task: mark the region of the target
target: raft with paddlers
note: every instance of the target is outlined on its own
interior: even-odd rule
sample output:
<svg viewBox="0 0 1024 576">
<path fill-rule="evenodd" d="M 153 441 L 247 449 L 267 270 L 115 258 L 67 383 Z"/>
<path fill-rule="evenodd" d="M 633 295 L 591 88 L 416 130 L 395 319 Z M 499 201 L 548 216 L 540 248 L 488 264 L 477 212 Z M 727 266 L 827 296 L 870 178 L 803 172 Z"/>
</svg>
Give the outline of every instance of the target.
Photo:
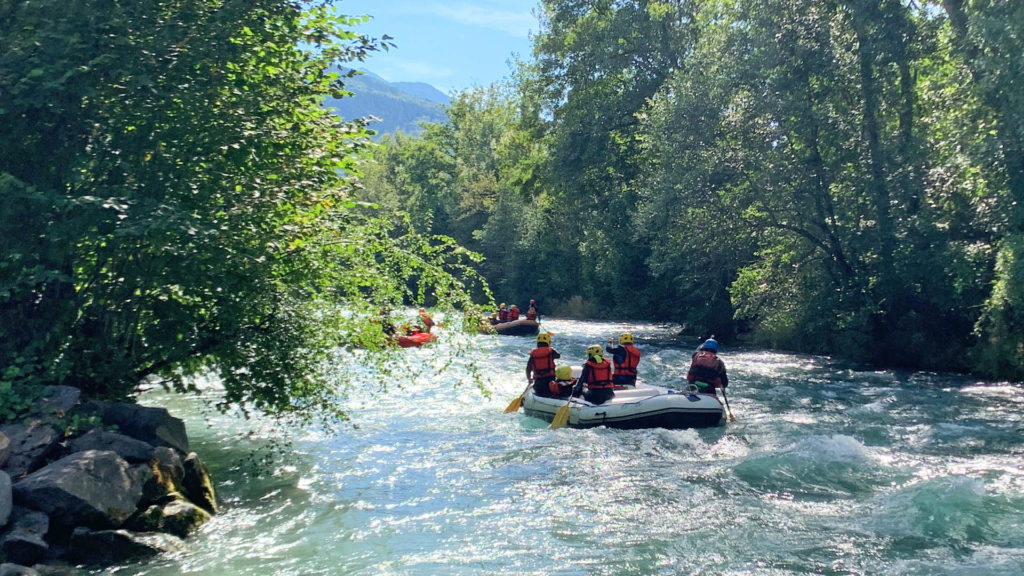
<svg viewBox="0 0 1024 576">
<path fill-rule="evenodd" d="M 436 334 L 425 332 L 415 331 L 411 333 L 399 335 L 396 336 L 396 341 L 399 346 L 404 348 L 415 347 L 419 347 L 429 342 L 435 341 L 437 338 Z"/>
<path fill-rule="evenodd" d="M 718 426 L 724 424 L 725 409 L 717 397 L 698 393 L 692 388 L 682 391 L 672 390 L 639 382 L 634 386 L 615 386 L 613 399 L 598 405 L 592 404 L 581 397 L 555 398 L 537 396 L 530 386 L 522 394 L 521 403 L 526 415 L 552 422 L 553 427 L 589 428 L 601 426 L 622 429 L 661 428 L 671 429 L 702 428 Z M 557 417 L 560 421 L 558 427 L 553 424 Z M 575 366 L 573 372 L 578 373 Z"/>
<path fill-rule="evenodd" d="M 483 334 L 493 334 L 517 336 L 526 336 L 535 335 L 540 332 L 540 325 L 539 321 L 523 318 L 514 321 L 500 322 L 495 324 L 483 323 L 478 327 L 478 331 Z"/>
</svg>

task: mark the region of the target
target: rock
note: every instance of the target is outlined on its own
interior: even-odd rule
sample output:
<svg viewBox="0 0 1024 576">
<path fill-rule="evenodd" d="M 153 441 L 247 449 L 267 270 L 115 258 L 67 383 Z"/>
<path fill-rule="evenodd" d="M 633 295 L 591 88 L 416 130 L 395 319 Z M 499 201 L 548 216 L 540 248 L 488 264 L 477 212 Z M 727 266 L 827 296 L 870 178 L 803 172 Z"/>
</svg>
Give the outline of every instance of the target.
<svg viewBox="0 0 1024 576">
<path fill-rule="evenodd" d="M 125 403 L 112 403 L 91 401 L 79 407 L 82 414 L 89 415 L 99 415 L 104 425 L 117 427 L 118 432 L 154 446 L 168 446 L 186 454 L 190 451 L 186 429 L 183 421 L 170 415 L 166 409 Z"/>
<path fill-rule="evenodd" d="M 89 450 L 108 450 L 116 453 L 128 462 L 147 462 L 153 457 L 154 447 L 147 443 L 122 434 L 98 429 L 94 429 L 71 440 L 68 444 L 70 452 L 74 453 Z"/>
<path fill-rule="evenodd" d="M 166 532 L 182 538 L 193 532 L 211 519 L 211 515 L 206 511 L 178 495 L 173 499 L 162 506 L 154 505 L 130 520 L 125 526 L 133 530 Z"/>
<path fill-rule="evenodd" d="M 37 414 L 43 417 L 48 417 L 53 416 L 61 418 L 68 414 L 74 406 L 78 405 L 81 395 L 81 391 L 77 388 L 61 385 L 53 385 L 51 386 L 46 386 L 42 397 L 34 406 L 33 413 Z"/>
<path fill-rule="evenodd" d="M 212 480 L 209 471 L 196 453 L 190 453 L 183 462 L 185 472 L 183 482 L 186 497 L 212 514 L 217 514 L 216 498 Z"/>
<path fill-rule="evenodd" d="M 12 563 L 4 563 L 0 565 L 0 576 L 39 576 L 39 572 L 32 568 Z"/>
<path fill-rule="evenodd" d="M 7 462 L 10 455 L 11 449 L 10 441 L 8 437 L 0 430 L 0 469 L 2 469 Z"/>
<path fill-rule="evenodd" d="M 10 477 L 6 472 L 0 471 L 0 528 L 6 526 L 10 518 L 13 504 L 12 486 Z"/>
<path fill-rule="evenodd" d="M 185 549 L 184 541 L 170 534 L 154 533 L 137 533 L 124 530 L 114 530 L 94 531 L 81 527 L 74 529 L 70 540 L 69 557 L 75 561 L 90 565 L 104 565 L 148 558 L 167 552 L 177 552 Z"/>
<path fill-rule="evenodd" d="M 85 526 L 101 528 L 111 528 L 118 527 L 135 512 L 142 495 L 142 486 L 130 471 L 129 464 L 113 452 L 91 450 L 70 455 L 50 464 L 15 483 L 13 489 L 15 503 L 48 513 L 53 522 L 66 526 Z"/>
<path fill-rule="evenodd" d="M 54 450 L 61 438 L 60 434 L 52 426 L 36 421 L 29 424 L 8 424 L 0 427 L 0 431 L 10 439 L 10 456 L 3 468 L 14 480 L 37 469 L 45 462 L 46 456 Z"/>
<path fill-rule="evenodd" d="M 185 474 L 185 469 L 181 458 L 178 452 L 168 447 L 156 447 L 150 464 L 153 475 L 153 479 L 145 485 L 143 501 L 147 503 L 155 502 L 172 493 L 183 492 L 183 481 Z"/>
<path fill-rule="evenodd" d="M 18 512 L 16 521 L 12 525 L 11 529 L 0 539 L 0 551 L 7 560 L 21 565 L 32 565 L 44 558 L 49 550 L 49 545 L 44 539 L 49 530 L 49 518 L 45 513 L 21 508 Z"/>
</svg>

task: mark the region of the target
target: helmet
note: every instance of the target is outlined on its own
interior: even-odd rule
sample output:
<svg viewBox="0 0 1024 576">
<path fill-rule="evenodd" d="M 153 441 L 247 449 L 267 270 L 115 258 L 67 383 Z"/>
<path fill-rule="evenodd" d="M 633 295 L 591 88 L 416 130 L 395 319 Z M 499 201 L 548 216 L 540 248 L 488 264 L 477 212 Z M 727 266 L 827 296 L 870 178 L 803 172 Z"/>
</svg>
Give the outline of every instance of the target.
<svg viewBox="0 0 1024 576">
<path fill-rule="evenodd" d="M 517 305 L 513 304 L 514 305 L 511 305 L 510 309 L 517 310 L 519 309 Z"/>
<path fill-rule="evenodd" d="M 506 306 L 507 305 L 503 302 L 504 303 L 500 303 L 499 308 L 505 308 Z"/>
<path fill-rule="evenodd" d="M 550 345 L 551 341 L 551 334 L 546 332 L 538 334 L 537 339 L 538 344 L 542 343 Z"/>
<path fill-rule="evenodd" d="M 597 356 L 595 357 L 600 357 L 602 353 L 602 349 L 600 345 L 595 344 L 588 347 L 586 351 L 588 357 Z"/>
<path fill-rule="evenodd" d="M 561 380 L 566 381 L 572 378 L 572 367 L 567 365 L 563 365 L 556 367 L 555 372 L 555 376 L 557 380 Z"/>
<path fill-rule="evenodd" d="M 619 338 L 619 343 L 624 345 L 625 344 L 633 345 L 634 341 L 634 336 L 630 333 L 622 333 Z"/>
<path fill-rule="evenodd" d="M 718 343 L 713 337 L 708 339 L 701 345 L 701 349 L 716 353 L 718 352 L 719 348 Z"/>
<path fill-rule="evenodd" d="M 535 304 L 535 299 L 531 299 L 530 302 L 530 304 Z"/>
</svg>

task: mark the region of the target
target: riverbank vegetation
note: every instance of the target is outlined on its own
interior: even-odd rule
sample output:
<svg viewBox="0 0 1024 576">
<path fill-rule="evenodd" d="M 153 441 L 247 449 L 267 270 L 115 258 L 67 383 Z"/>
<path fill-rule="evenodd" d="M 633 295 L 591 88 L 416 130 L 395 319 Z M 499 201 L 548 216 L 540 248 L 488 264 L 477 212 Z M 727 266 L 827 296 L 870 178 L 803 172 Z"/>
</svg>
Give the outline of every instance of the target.
<svg viewBox="0 0 1024 576">
<path fill-rule="evenodd" d="M 519 63 L 509 85 L 475 89 L 454 96 L 446 123 L 428 126 L 418 138 L 395 134 L 365 168 L 366 198 L 409 215 L 423 231 L 447 235 L 485 257 L 481 269 L 496 293 L 511 302 L 537 298 L 543 311 L 676 321 L 696 332 L 751 339 L 757 345 L 838 355 L 888 366 L 967 371 L 990 377 L 1024 379 L 1024 90 L 1020 56 L 1024 49 L 1024 8 L 1012 2 L 946 0 L 939 2 L 760 0 L 682 2 L 657 0 L 543 0 L 533 58 Z"/>
<path fill-rule="evenodd" d="M 343 122 L 322 107 L 325 96 L 345 96 L 339 64 L 358 62 L 372 51 L 388 48 L 388 38 L 373 39 L 350 32 L 361 20 L 336 16 L 328 4 L 271 0 L 67 2 L 47 1 L 0 4 L 0 371 L 0 398 L 35 398 L 38 384 L 66 384 L 80 388 L 89 397 L 120 399 L 131 395 L 142 380 L 189 390 L 193 373 L 213 369 L 225 388 L 222 405 L 300 416 L 318 412 L 336 417 L 336 380 L 349 375 L 336 367 L 339 345 L 379 350 L 386 340 L 376 316 L 381 306 L 419 304 L 429 297 L 441 307 L 468 308 L 469 290 L 481 291 L 473 266 L 477 257 L 446 239 L 419 235 L 399 221 L 363 210 L 352 192 L 357 176 L 353 160 L 371 144 L 363 122 Z"/>
</svg>

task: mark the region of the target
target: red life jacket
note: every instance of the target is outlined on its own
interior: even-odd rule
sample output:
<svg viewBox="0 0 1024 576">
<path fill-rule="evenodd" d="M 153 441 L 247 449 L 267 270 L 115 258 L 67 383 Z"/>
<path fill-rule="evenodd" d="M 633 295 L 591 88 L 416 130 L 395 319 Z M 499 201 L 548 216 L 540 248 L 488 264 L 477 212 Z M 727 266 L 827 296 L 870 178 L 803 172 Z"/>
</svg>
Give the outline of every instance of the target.
<svg viewBox="0 0 1024 576">
<path fill-rule="evenodd" d="M 592 360 L 588 359 L 585 365 L 590 367 L 589 376 L 587 385 L 590 390 L 597 389 L 613 388 L 611 362 L 605 361 L 599 364 Z"/>
<path fill-rule="evenodd" d="M 530 356 L 533 361 L 533 374 L 535 379 L 540 378 L 553 378 L 555 374 L 555 365 L 553 355 L 553 349 L 549 347 L 537 347 L 530 352 Z"/>
<path fill-rule="evenodd" d="M 717 388 L 721 386 L 721 380 L 719 372 L 719 363 L 716 355 L 708 351 L 700 351 L 693 359 L 690 369 L 690 375 L 697 381 L 703 382 Z"/>
<path fill-rule="evenodd" d="M 518 320 L 520 315 L 519 309 L 515 308 L 514 308 L 509 310 L 507 318 L 509 322 L 510 321 Z"/>
<path fill-rule="evenodd" d="M 622 347 L 626 350 L 626 355 L 622 363 L 615 362 L 614 367 L 614 373 L 617 375 L 637 376 L 637 368 L 641 355 L 641 351 L 632 345 L 626 345 Z"/>
</svg>

